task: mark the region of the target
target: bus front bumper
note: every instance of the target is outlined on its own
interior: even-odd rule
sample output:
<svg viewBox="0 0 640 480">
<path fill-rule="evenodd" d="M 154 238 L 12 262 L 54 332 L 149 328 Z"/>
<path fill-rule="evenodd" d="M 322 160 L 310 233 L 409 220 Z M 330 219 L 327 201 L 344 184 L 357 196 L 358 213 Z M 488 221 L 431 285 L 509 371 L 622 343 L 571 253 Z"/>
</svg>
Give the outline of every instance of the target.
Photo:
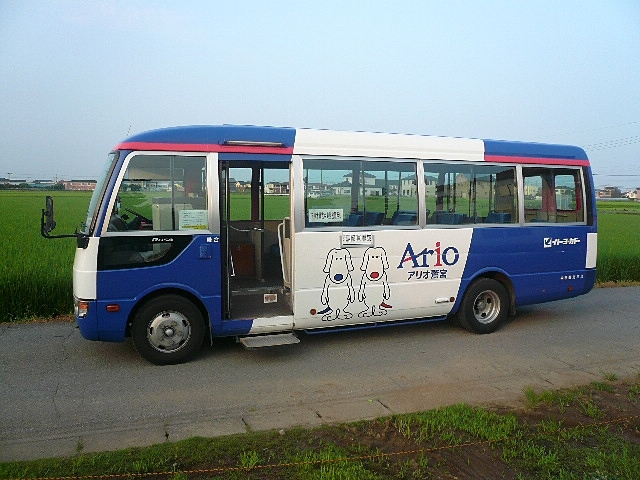
<svg viewBox="0 0 640 480">
<path fill-rule="evenodd" d="M 77 324 L 83 337 L 88 340 L 110 342 L 121 342 L 125 341 L 127 316 L 124 312 L 110 313 L 104 308 L 102 308 L 102 315 L 99 319 L 100 303 L 94 300 L 90 301 L 89 300 L 75 299 L 74 306 L 74 311 Z"/>
</svg>

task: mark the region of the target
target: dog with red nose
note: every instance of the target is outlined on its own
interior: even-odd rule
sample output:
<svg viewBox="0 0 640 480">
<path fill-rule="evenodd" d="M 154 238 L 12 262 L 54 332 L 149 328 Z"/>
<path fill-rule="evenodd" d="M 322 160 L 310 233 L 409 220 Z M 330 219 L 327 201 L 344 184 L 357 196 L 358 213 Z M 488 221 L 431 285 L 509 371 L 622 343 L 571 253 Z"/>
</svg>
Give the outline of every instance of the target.
<svg viewBox="0 0 640 480">
<path fill-rule="evenodd" d="M 386 302 L 390 296 L 390 288 L 388 283 L 386 271 L 389 267 L 386 252 L 383 247 L 370 247 L 365 251 L 360 269 L 363 273 L 358 293 L 358 298 L 360 302 L 364 303 L 367 308 L 359 313 L 360 317 L 382 316 L 387 314 L 387 310 L 393 307 Z"/>
</svg>

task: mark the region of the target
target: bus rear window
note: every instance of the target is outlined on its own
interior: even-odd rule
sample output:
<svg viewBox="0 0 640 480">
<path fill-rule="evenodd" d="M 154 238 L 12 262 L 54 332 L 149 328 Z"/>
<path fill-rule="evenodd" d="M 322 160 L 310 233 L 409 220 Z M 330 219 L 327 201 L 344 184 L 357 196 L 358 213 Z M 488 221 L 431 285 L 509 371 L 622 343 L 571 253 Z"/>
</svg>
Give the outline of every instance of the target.
<svg viewBox="0 0 640 480">
<path fill-rule="evenodd" d="M 523 175 L 525 202 L 525 223 L 567 223 L 584 222 L 584 201 L 580 169 L 574 168 L 525 167 L 523 171 Z"/>
</svg>

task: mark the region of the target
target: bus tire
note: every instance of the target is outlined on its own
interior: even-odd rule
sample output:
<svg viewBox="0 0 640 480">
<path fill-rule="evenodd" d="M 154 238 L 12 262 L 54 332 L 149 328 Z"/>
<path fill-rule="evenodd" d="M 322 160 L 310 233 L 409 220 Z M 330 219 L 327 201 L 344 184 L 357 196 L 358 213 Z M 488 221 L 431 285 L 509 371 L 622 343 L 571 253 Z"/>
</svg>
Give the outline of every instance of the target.
<svg viewBox="0 0 640 480">
<path fill-rule="evenodd" d="M 183 296 L 171 294 L 157 297 L 149 301 L 142 306 L 133 319 L 131 330 L 131 334 L 134 345 L 139 354 L 149 362 L 159 365 L 167 365 L 185 362 L 193 356 L 201 347 L 205 334 L 205 326 L 203 317 L 197 306 Z"/>
<path fill-rule="evenodd" d="M 457 314 L 457 318 L 461 326 L 470 331 L 475 333 L 484 334 L 492 333 L 498 329 L 507 317 L 509 309 L 509 296 L 505 287 L 498 281 L 488 278 L 480 278 L 471 283 L 464 295 L 463 299 Z"/>
</svg>

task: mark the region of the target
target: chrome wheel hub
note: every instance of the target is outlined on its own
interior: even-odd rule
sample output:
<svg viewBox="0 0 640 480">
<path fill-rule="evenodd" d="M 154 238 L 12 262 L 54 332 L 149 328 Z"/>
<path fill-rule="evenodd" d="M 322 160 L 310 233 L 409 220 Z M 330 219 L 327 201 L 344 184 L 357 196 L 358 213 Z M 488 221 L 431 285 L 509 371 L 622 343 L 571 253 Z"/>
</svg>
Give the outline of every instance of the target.
<svg viewBox="0 0 640 480">
<path fill-rule="evenodd" d="M 190 335 L 190 324 L 187 318 L 179 312 L 170 311 L 160 313 L 150 321 L 147 331 L 147 337 L 151 345 L 157 350 L 161 352 L 173 352 L 185 345 Z"/>
<path fill-rule="evenodd" d="M 483 324 L 488 324 L 494 321 L 499 316 L 501 307 L 500 304 L 500 298 L 496 293 L 490 290 L 486 290 L 478 295 L 474 303 L 474 316 L 477 321 Z"/>
</svg>

